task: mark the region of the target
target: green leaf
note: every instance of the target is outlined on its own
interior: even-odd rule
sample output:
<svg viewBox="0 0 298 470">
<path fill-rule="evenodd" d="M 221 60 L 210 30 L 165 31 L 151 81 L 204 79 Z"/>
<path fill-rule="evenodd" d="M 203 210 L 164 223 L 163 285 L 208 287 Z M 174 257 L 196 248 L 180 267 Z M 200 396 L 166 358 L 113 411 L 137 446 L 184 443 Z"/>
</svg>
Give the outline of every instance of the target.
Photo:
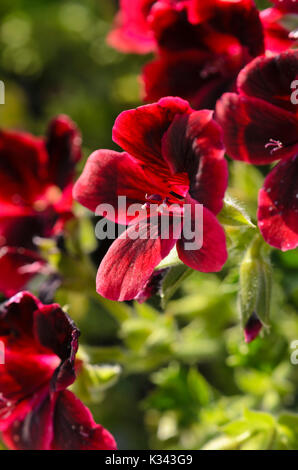
<svg viewBox="0 0 298 470">
<path fill-rule="evenodd" d="M 162 299 L 162 303 L 163 309 L 168 302 L 185 279 L 187 279 L 194 271 L 186 265 L 183 264 L 178 266 L 171 268 L 165 277 L 163 282 L 161 294 Z"/>
<path fill-rule="evenodd" d="M 222 224 L 232 226 L 249 226 L 255 228 L 256 227 L 251 220 L 249 216 L 243 207 L 236 201 L 229 196 L 227 196 L 224 201 L 224 206 L 222 210 L 218 216 L 218 219 Z"/>
<path fill-rule="evenodd" d="M 101 401 L 103 392 L 114 385 L 117 381 L 121 373 L 121 367 L 118 365 L 94 365 L 86 363 L 82 367 L 75 383 L 72 388 L 74 391 L 82 400 L 95 403 Z"/>
</svg>

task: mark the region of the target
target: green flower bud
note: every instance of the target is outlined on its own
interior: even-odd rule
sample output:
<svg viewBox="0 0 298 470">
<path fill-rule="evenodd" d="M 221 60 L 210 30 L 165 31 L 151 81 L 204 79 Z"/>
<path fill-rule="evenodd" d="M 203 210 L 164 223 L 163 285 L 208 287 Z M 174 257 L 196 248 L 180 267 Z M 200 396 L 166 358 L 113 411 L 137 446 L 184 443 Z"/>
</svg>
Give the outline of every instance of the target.
<svg viewBox="0 0 298 470">
<path fill-rule="evenodd" d="M 240 286 L 239 301 L 242 325 L 244 330 L 245 341 L 248 343 L 254 340 L 258 335 L 261 329 L 269 326 L 269 321 L 272 281 L 272 271 L 267 252 L 266 254 L 267 246 L 258 234 L 252 242 L 245 255 L 240 267 Z"/>
</svg>

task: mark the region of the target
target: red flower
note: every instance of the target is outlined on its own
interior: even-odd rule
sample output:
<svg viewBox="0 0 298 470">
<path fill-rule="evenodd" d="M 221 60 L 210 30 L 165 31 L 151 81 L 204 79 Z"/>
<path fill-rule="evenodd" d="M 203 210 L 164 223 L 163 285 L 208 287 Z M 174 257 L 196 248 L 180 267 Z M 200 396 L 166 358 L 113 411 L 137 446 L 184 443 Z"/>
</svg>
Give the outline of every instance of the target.
<svg viewBox="0 0 298 470">
<path fill-rule="evenodd" d="M 276 7 L 282 11 L 289 13 L 298 13 L 298 5 L 296 0 L 270 0 Z"/>
<path fill-rule="evenodd" d="M 258 12 L 252 0 L 229 1 L 225 0 L 214 0 L 206 2 L 199 0 L 176 0 L 142 1 L 134 1 L 134 8 L 130 2 L 123 1 L 121 5 L 121 27 L 116 29 L 110 37 L 110 43 L 120 50 L 146 52 L 153 50 L 158 51 L 158 57 L 144 68 L 143 76 L 145 87 L 145 101 L 154 101 L 168 95 L 179 96 L 189 100 L 194 108 L 212 108 L 223 92 L 231 89 L 239 72 L 244 65 L 264 51 L 262 27 Z M 143 31 L 150 44 L 149 50 L 144 47 L 144 42 L 135 31 Z"/>
<path fill-rule="evenodd" d="M 291 0 L 288 2 L 281 0 L 275 2 L 276 7 L 266 9 L 261 12 L 260 15 L 264 30 L 265 40 L 265 46 L 266 50 L 271 52 L 280 53 L 293 46 L 297 42 L 298 36 L 298 3 Z"/>
<path fill-rule="evenodd" d="M 3 440 L 9 448 L 19 450 L 77 450 L 100 449 L 109 450 L 117 448 L 114 439 L 105 429 L 95 423 L 90 412 L 72 392 L 65 389 L 75 381 L 75 358 L 78 346 L 79 332 L 72 321 L 57 304 L 45 305 L 28 292 L 21 292 L 0 307 L 0 337 L 5 349 L 5 364 L 0 366 L 0 428 Z"/>
<path fill-rule="evenodd" d="M 284 251 L 298 247 L 298 108 L 297 85 L 294 81 L 298 79 L 298 51 L 290 51 L 274 57 L 262 57 L 257 59 L 250 64 L 239 74 L 238 83 L 238 94 L 225 94 L 218 103 L 216 109 L 216 116 L 224 131 L 224 141 L 228 153 L 232 158 L 259 165 L 269 164 L 275 161 L 280 160 L 267 177 L 259 195 L 258 223 L 265 240 L 271 245 Z"/>
<path fill-rule="evenodd" d="M 37 138 L 29 134 L 18 132 L 0 131 L 0 290 L 9 296 L 21 289 L 34 273 L 34 269 L 43 264 L 43 260 L 35 253 L 35 247 L 33 241 L 34 236 L 50 237 L 60 232 L 66 220 L 72 216 L 72 191 L 75 165 L 81 156 L 80 141 L 80 136 L 74 123 L 67 116 L 59 116 L 50 123 L 47 139 Z"/>
<path fill-rule="evenodd" d="M 121 153 L 108 150 L 100 150 L 91 155 L 80 178 L 74 187 L 74 197 L 83 205 L 103 216 L 107 211 L 97 209 L 98 204 L 107 203 L 115 208 L 115 217 L 108 215 L 112 220 L 121 223 L 128 221 L 131 225 L 111 246 L 100 265 L 97 277 L 97 291 L 105 297 L 115 300 L 126 300 L 135 298 L 143 291 L 155 268 L 176 244 L 179 257 L 188 266 L 203 272 L 220 271 L 227 258 L 224 232 L 215 216 L 222 208 L 224 194 L 227 184 L 227 166 L 222 145 L 220 127 L 212 120 L 212 112 L 206 110 L 194 112 L 184 100 L 170 97 L 162 99 L 158 103 L 123 112 L 116 121 L 113 131 L 113 140 L 127 152 Z M 181 230 L 176 230 L 175 220 L 183 215 L 185 201 L 192 207 L 192 218 L 198 203 L 204 204 L 203 245 L 201 249 L 185 250 L 186 241 L 181 235 Z M 149 210 L 153 204 L 157 209 L 153 217 L 149 218 L 146 209 L 143 219 L 135 225 L 125 210 L 121 212 L 118 208 L 118 196 L 126 196 L 128 205 L 135 203 L 141 204 Z M 163 216 L 169 216 L 171 223 L 171 232 L 169 237 L 163 237 L 162 230 Z M 169 205 L 174 203 L 178 206 L 177 212 L 170 213 Z M 133 231 L 138 231 L 145 236 L 133 240 Z M 154 232 L 155 238 L 148 236 L 150 229 Z"/>
<path fill-rule="evenodd" d="M 115 19 L 115 27 L 108 37 L 108 41 L 110 45 L 123 52 L 128 52 L 144 54 L 153 51 L 156 46 L 155 40 L 150 27 L 148 19 L 152 5 L 157 2 L 154 0 L 120 0 L 120 10 Z"/>
</svg>

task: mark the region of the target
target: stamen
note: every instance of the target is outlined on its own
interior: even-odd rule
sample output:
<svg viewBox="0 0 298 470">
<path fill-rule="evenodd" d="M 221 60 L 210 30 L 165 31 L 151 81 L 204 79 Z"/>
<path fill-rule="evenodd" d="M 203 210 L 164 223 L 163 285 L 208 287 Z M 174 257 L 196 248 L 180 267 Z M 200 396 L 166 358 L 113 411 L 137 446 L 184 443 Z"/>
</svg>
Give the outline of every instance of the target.
<svg viewBox="0 0 298 470">
<path fill-rule="evenodd" d="M 284 146 L 282 142 L 278 140 L 273 139 L 271 138 L 267 144 L 265 146 L 266 149 L 272 147 L 271 151 L 270 149 L 270 154 L 272 154 L 278 150 L 282 149 Z"/>
</svg>

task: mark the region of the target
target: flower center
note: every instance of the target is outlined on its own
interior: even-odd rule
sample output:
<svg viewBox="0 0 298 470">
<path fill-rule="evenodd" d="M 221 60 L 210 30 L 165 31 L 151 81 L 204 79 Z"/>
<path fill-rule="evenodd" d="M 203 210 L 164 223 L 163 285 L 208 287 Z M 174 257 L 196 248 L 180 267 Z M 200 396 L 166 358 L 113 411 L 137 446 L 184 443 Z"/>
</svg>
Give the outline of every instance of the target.
<svg viewBox="0 0 298 470">
<path fill-rule="evenodd" d="M 146 202 L 145 203 L 142 207 L 144 209 L 149 209 L 152 204 L 157 205 L 158 205 L 158 209 L 156 210 L 160 213 L 163 213 L 168 207 L 175 204 L 175 205 L 179 205 L 181 207 L 183 203 L 185 200 L 185 196 L 177 193 L 173 191 L 170 191 L 168 195 L 168 196 L 163 197 L 163 196 L 159 194 L 145 195 Z"/>
</svg>

